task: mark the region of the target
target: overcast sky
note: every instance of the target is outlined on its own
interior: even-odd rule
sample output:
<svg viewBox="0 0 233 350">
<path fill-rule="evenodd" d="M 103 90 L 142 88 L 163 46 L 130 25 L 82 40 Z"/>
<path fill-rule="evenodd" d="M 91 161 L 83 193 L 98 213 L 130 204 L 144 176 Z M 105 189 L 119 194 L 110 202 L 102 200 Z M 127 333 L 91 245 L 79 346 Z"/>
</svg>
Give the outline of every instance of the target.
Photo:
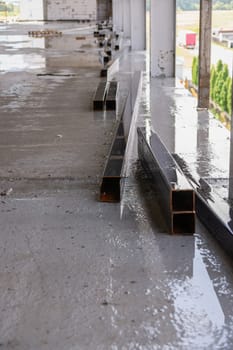
<svg viewBox="0 0 233 350">
<path fill-rule="evenodd" d="M 18 2 L 19 4 L 20 0 L 4 0 L 4 2 L 9 3 L 14 3 Z"/>
</svg>

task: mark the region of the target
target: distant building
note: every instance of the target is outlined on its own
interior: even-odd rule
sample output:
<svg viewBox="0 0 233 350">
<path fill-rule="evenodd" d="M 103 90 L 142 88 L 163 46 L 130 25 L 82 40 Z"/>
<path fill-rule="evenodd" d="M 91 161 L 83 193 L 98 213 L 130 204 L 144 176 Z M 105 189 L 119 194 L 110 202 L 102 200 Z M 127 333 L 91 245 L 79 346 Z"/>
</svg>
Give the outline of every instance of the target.
<svg viewBox="0 0 233 350">
<path fill-rule="evenodd" d="M 233 48 L 233 29 L 231 28 L 225 28 L 227 29 L 221 28 L 213 29 L 212 34 L 213 40 L 217 41 L 221 43 L 225 43 L 229 48 Z"/>
</svg>

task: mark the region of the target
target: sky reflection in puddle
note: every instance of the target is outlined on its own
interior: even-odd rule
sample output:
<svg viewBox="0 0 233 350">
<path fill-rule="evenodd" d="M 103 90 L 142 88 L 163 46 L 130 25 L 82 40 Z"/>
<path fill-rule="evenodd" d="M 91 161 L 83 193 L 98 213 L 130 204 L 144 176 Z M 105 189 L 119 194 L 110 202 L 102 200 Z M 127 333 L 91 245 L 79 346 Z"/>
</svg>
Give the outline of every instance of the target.
<svg viewBox="0 0 233 350">
<path fill-rule="evenodd" d="M 7 47 L 10 47 L 14 49 L 29 48 L 41 48 L 41 49 L 45 48 L 45 38 L 36 38 L 30 37 L 27 35 L 1 35 L 0 38 L 0 45 Z"/>
<path fill-rule="evenodd" d="M 45 68 L 46 62 L 45 58 L 40 55 L 34 54 L 29 54 L 25 55 L 21 54 L 17 54 L 13 55 L 0 55 L 0 71 L 6 71 L 11 72 L 25 70 L 30 69 L 34 69 Z"/>
<path fill-rule="evenodd" d="M 46 63 L 45 59 L 42 55 L 34 53 L 24 53 L 26 54 L 20 53 L 12 54 L 0 54 L 0 71 L 6 71 L 11 72 L 24 70 L 31 69 L 35 69 L 44 68 Z M 45 46 L 45 42 L 44 38 L 37 38 L 37 39 L 29 37 L 26 35 L 0 35 L 0 46 L 5 47 L 5 52 L 13 51 L 18 52 L 16 51 L 20 49 L 31 48 L 31 49 L 36 48 L 43 49 Z"/>
</svg>

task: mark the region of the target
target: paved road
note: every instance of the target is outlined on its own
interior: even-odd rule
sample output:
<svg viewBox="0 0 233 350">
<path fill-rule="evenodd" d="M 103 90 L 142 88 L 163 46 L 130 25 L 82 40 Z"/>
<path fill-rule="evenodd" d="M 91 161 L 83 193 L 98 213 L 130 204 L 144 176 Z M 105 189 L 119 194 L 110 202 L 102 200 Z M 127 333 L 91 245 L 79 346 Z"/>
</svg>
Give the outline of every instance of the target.
<svg viewBox="0 0 233 350">
<path fill-rule="evenodd" d="M 211 51 L 211 60 L 212 64 L 216 64 L 219 59 L 221 59 L 223 62 L 224 63 L 228 64 L 229 70 L 229 72 L 232 72 L 233 60 L 233 50 L 230 50 L 218 45 L 214 44 L 212 44 Z M 194 49 L 196 50 L 190 50 L 190 53 L 195 56 L 198 56 L 198 48 Z"/>
<path fill-rule="evenodd" d="M 225 63 L 228 64 L 229 70 L 229 75 L 233 74 L 233 50 L 230 50 L 215 44 L 213 44 L 211 50 L 211 63 L 215 65 L 220 58 L 224 64 Z M 191 79 L 191 71 L 190 67 L 185 67 L 184 65 L 183 69 L 183 73 L 180 73 L 179 68 L 177 68 L 177 73 L 183 75 L 183 78 L 186 78 Z M 198 53 L 198 48 L 197 48 L 193 50 L 187 50 L 190 55 L 193 56 L 198 56 L 199 52 Z M 181 61 L 182 63 L 182 57 L 180 57 Z M 176 61 L 179 62 L 179 60 Z"/>
<path fill-rule="evenodd" d="M 218 45 L 213 44 L 212 46 L 211 53 L 211 58 L 212 64 L 216 64 L 219 59 L 221 59 L 223 62 L 224 63 L 228 64 L 230 74 L 232 72 L 233 54 L 233 50 L 230 50 L 225 48 Z"/>
</svg>

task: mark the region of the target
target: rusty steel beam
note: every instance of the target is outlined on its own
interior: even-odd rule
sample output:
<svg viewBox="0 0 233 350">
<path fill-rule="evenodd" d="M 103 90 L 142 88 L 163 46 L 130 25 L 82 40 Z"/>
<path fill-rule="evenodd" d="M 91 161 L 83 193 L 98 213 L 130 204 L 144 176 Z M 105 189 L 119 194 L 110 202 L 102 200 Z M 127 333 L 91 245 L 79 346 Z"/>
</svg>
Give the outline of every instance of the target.
<svg viewBox="0 0 233 350">
<path fill-rule="evenodd" d="M 123 167 L 126 147 L 127 145 L 127 134 L 125 131 L 124 121 L 126 112 L 131 118 L 133 112 L 129 111 L 130 99 L 130 94 L 126 98 L 126 99 L 120 119 L 115 130 L 115 132 L 105 167 L 100 188 L 100 201 L 105 202 L 119 202 L 121 199 L 121 185 L 123 177 L 122 173 L 123 171 Z"/>
<path fill-rule="evenodd" d="M 125 168 L 127 162 L 129 150 L 127 149 L 130 142 L 130 131 L 133 126 L 134 121 L 135 107 L 137 104 L 137 99 L 140 95 L 141 87 L 141 72 L 136 72 L 130 82 L 133 88 L 130 91 L 126 97 L 115 132 L 106 163 L 104 172 L 100 188 L 100 201 L 109 202 L 119 202 L 121 199 L 121 194 L 123 190 L 124 178 L 126 177 Z M 114 81 L 110 82 L 109 95 L 109 106 L 107 106 L 108 95 L 106 98 L 106 110 L 116 108 L 117 96 L 118 83 Z"/>
<path fill-rule="evenodd" d="M 119 202 L 121 194 L 121 176 L 124 157 L 126 145 L 124 134 L 124 129 L 122 121 L 119 121 L 116 130 L 110 150 L 110 152 L 106 164 L 100 188 L 100 201 L 105 202 Z"/>
<path fill-rule="evenodd" d="M 138 152 L 139 158 L 143 167 L 150 177 L 159 197 L 159 201 L 163 210 L 170 233 L 175 234 L 193 234 L 195 231 L 195 193 L 191 186 L 181 171 L 177 164 L 156 133 L 152 133 L 148 138 L 146 134 L 145 128 L 138 128 Z"/>
<path fill-rule="evenodd" d="M 105 105 L 105 100 L 107 89 L 107 82 L 105 81 L 99 83 L 95 93 L 94 95 L 93 102 L 93 110 L 103 110 Z"/>
<path fill-rule="evenodd" d="M 117 104 L 117 100 L 118 86 L 118 82 L 114 81 L 111 81 L 109 84 L 109 86 L 106 97 L 106 110 L 116 110 Z"/>
</svg>

